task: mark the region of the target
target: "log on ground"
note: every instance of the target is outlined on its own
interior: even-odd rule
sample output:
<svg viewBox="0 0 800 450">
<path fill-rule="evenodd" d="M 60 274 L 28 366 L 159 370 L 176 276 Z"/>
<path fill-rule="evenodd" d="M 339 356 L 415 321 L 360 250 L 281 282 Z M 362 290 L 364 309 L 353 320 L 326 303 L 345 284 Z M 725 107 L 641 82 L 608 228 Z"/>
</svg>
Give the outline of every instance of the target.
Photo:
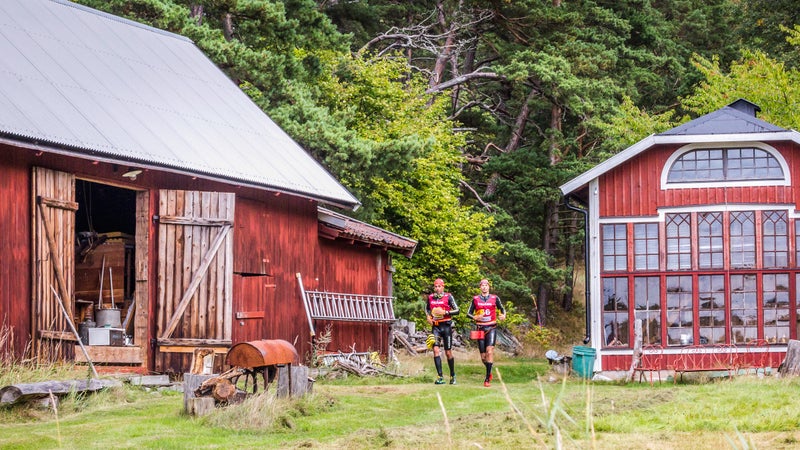
<svg viewBox="0 0 800 450">
<path fill-rule="evenodd" d="M 10 404 L 19 401 L 24 401 L 46 397 L 51 393 L 54 395 L 64 395 L 74 392 L 78 393 L 83 392 L 93 392 L 112 387 L 121 386 L 121 382 L 117 380 L 108 380 L 93 379 L 89 380 L 80 380 L 48 381 L 33 383 L 23 383 L 6 386 L 0 389 L 0 404 Z"/>
</svg>

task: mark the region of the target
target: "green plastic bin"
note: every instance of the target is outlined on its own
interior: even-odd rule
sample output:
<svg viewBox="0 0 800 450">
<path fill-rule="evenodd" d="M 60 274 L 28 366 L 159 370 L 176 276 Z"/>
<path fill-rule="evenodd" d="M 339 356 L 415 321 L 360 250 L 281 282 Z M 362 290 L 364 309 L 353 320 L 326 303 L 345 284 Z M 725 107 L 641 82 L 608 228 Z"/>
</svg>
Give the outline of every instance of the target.
<svg viewBox="0 0 800 450">
<path fill-rule="evenodd" d="M 596 355 L 596 351 L 594 348 L 581 346 L 573 346 L 572 367 L 573 370 L 579 377 L 588 379 L 592 378 Z"/>
</svg>

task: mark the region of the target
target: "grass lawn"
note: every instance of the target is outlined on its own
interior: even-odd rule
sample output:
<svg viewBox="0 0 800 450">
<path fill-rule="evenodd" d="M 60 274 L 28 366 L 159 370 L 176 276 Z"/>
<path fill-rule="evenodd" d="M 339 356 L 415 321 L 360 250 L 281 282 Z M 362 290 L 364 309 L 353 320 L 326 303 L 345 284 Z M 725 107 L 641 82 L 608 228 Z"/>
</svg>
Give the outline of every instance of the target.
<svg viewBox="0 0 800 450">
<path fill-rule="evenodd" d="M 499 358 L 492 388 L 483 388 L 483 368 L 475 352 L 455 352 L 459 383 L 455 385 L 433 385 L 433 364 L 431 356 L 404 357 L 398 370 L 408 377 L 333 380 L 317 379 L 313 394 L 300 399 L 275 399 L 271 394 L 254 397 L 241 405 L 221 408 L 205 418 L 189 417 L 182 412 L 182 393 L 170 391 L 148 391 L 131 385 L 88 396 L 64 398 L 57 411 L 26 406 L 0 407 L 0 448 L 162 448 L 302 448 L 359 449 L 366 448 L 433 449 L 492 448 L 647 449 L 800 448 L 800 403 L 797 398 L 800 380 L 749 376 L 700 382 L 648 384 L 644 383 L 592 382 L 572 377 L 563 382 L 551 373 L 545 359 Z"/>
</svg>

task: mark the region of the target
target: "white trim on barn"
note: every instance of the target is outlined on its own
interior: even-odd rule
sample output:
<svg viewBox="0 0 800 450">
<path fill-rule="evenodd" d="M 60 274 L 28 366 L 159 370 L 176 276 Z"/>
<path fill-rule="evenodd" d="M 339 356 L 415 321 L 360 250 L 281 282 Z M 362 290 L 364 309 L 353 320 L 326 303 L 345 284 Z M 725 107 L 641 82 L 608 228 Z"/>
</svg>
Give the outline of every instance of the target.
<svg viewBox="0 0 800 450">
<path fill-rule="evenodd" d="M 762 186 L 791 186 L 791 173 L 788 165 L 785 159 L 776 148 L 770 145 L 762 142 L 750 141 L 745 142 L 731 142 L 697 143 L 689 144 L 679 148 L 669 157 L 662 168 L 661 179 L 661 189 L 665 190 L 674 189 L 708 188 L 719 187 L 727 187 L 734 186 L 739 187 Z M 742 180 L 698 183 L 670 183 L 667 181 L 671 169 L 676 160 L 685 154 L 691 151 L 701 149 L 721 149 L 739 147 L 746 147 L 761 149 L 768 153 L 777 160 L 784 175 L 782 180 L 771 179 L 757 180 Z"/>
<path fill-rule="evenodd" d="M 766 142 L 791 141 L 800 144 L 800 133 L 794 130 L 781 132 L 705 135 L 651 135 L 645 138 L 559 187 L 563 195 L 567 195 L 579 189 L 600 176 L 632 158 L 656 145 L 665 144 L 719 143 L 727 143 Z"/>
</svg>

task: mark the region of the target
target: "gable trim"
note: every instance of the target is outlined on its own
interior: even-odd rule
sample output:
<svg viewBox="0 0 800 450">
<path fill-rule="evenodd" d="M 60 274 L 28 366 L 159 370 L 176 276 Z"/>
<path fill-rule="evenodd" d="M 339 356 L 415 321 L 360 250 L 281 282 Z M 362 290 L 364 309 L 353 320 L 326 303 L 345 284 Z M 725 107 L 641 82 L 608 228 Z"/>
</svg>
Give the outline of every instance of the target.
<svg viewBox="0 0 800 450">
<path fill-rule="evenodd" d="M 737 143 L 758 141 L 764 142 L 790 141 L 800 145 L 800 133 L 794 130 L 782 132 L 729 134 L 711 135 L 651 135 L 638 142 L 575 178 L 560 186 L 563 196 L 572 193 L 587 185 L 591 180 L 595 179 L 637 155 L 656 145 L 665 144 L 720 143 Z"/>
<path fill-rule="evenodd" d="M 791 186 L 791 174 L 789 167 L 784 158 L 779 151 L 770 145 L 760 142 L 752 142 L 745 141 L 741 142 L 697 143 L 687 145 L 679 148 L 669 157 L 662 168 L 661 175 L 661 190 L 704 188 L 729 187 L 772 186 Z M 738 147 L 751 147 L 765 151 L 777 160 L 784 175 L 783 180 L 769 179 L 761 180 L 701 182 L 683 183 L 668 183 L 667 179 L 670 171 L 676 160 L 685 154 L 694 150 L 710 148 L 713 149 L 728 149 Z"/>
</svg>

